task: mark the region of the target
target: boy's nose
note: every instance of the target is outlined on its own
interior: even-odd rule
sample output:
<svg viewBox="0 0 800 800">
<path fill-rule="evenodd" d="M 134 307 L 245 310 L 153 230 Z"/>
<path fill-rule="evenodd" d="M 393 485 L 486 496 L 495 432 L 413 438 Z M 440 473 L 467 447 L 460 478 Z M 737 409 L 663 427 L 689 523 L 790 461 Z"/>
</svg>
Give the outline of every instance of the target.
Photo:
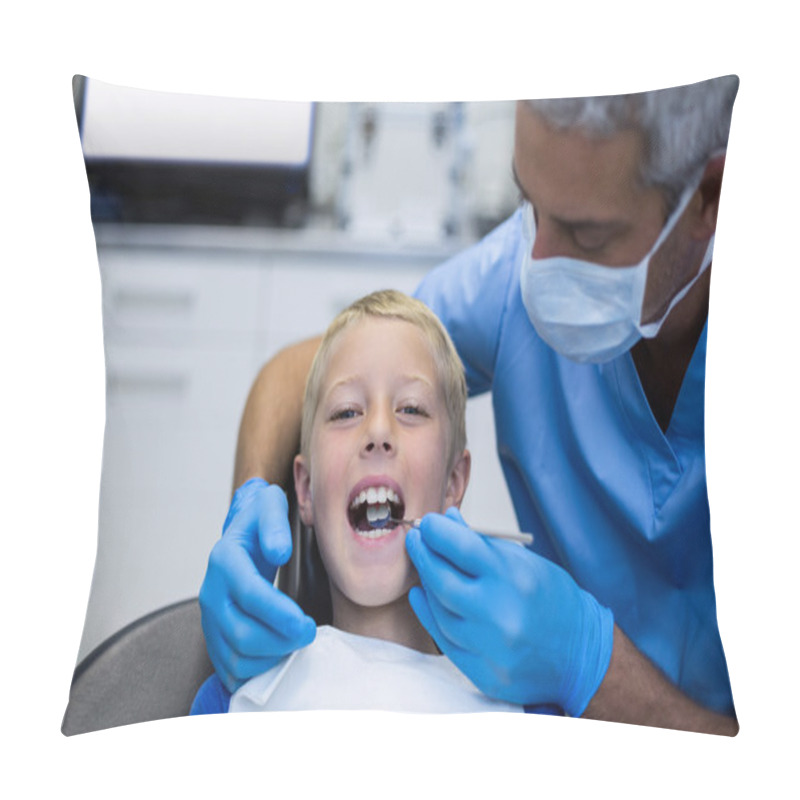
<svg viewBox="0 0 800 800">
<path fill-rule="evenodd" d="M 373 452 L 377 448 L 381 449 L 386 452 L 391 452 L 392 448 L 392 444 L 388 441 L 384 441 L 379 445 L 375 441 L 370 441 L 365 448 L 367 452 Z"/>
<path fill-rule="evenodd" d="M 393 418 L 390 410 L 375 410 L 369 416 L 365 439 L 364 451 L 371 454 L 382 452 L 388 454 L 393 452 L 395 448 L 395 439 L 393 431 Z"/>
</svg>

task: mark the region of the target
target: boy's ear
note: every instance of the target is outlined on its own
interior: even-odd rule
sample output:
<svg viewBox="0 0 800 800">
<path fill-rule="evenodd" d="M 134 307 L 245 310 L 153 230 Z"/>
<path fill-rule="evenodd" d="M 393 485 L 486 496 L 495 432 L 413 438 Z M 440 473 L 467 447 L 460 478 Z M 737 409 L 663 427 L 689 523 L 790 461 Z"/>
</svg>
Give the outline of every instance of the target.
<svg viewBox="0 0 800 800">
<path fill-rule="evenodd" d="M 461 503 L 465 494 L 469 481 L 471 466 L 471 453 L 466 449 L 457 457 L 449 475 L 445 499 L 445 508 L 452 506 L 460 508 Z"/>
<path fill-rule="evenodd" d="M 313 506 L 310 487 L 310 472 L 305 459 L 302 455 L 297 455 L 294 460 L 293 466 L 295 491 L 298 503 L 298 508 L 302 522 L 307 526 L 313 526 Z"/>
</svg>

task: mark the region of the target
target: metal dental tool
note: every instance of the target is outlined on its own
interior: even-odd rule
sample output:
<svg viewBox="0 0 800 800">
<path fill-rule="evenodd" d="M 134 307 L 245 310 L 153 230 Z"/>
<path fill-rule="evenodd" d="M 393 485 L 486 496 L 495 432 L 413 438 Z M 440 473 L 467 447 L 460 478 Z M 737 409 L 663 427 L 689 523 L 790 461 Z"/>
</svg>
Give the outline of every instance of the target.
<svg viewBox="0 0 800 800">
<path fill-rule="evenodd" d="M 532 544 L 534 538 L 532 534 L 521 532 L 503 532 L 475 531 L 481 535 L 493 538 L 503 539 L 518 542 L 524 545 L 528 545 Z M 391 518 L 386 521 L 397 525 L 402 524 L 411 527 L 418 527 L 422 519 L 410 520 Z"/>
</svg>

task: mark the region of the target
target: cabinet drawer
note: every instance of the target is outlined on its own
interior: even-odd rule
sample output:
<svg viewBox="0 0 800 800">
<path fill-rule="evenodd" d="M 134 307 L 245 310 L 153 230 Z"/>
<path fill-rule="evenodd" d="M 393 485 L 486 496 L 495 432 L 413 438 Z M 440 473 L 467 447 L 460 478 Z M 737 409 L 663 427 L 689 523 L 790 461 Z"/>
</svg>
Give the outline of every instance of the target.
<svg viewBox="0 0 800 800">
<path fill-rule="evenodd" d="M 126 425 L 142 424 L 170 429 L 213 424 L 228 427 L 234 440 L 249 387 L 254 379 L 253 358 L 251 350 L 222 347 L 212 348 L 191 347 L 167 348 L 121 344 L 106 341 L 106 377 L 108 421 Z"/>
<path fill-rule="evenodd" d="M 121 336 L 140 341 L 149 337 L 156 341 L 182 341 L 186 339 L 234 338 L 254 331 L 256 327 L 261 264 L 256 256 L 245 254 L 224 254 L 219 252 L 139 250 L 104 248 L 99 251 L 103 290 L 104 323 L 106 336 L 113 338 Z"/>
</svg>

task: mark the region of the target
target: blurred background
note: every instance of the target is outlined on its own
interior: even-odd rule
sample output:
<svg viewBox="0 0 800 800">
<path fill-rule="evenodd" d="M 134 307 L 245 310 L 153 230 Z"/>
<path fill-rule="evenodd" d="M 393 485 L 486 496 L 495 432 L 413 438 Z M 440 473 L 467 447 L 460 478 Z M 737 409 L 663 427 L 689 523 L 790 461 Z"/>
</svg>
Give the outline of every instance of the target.
<svg viewBox="0 0 800 800">
<path fill-rule="evenodd" d="M 518 195 L 511 176 L 514 102 L 418 103 L 293 103 L 169 94 L 120 87 L 77 76 L 72 87 L 86 166 L 102 285 L 107 394 L 97 557 L 79 659 L 124 625 L 157 608 L 198 594 L 210 549 L 219 536 L 231 497 L 236 437 L 248 390 L 264 362 L 287 344 L 322 332 L 336 313 L 365 292 L 390 287 L 411 293 L 426 272 L 473 243 L 514 211 Z M 472 479 L 462 511 L 475 528 L 516 529 L 516 522 L 495 451 L 491 399 L 485 395 L 468 402 L 468 445 L 473 454 Z"/>
</svg>

